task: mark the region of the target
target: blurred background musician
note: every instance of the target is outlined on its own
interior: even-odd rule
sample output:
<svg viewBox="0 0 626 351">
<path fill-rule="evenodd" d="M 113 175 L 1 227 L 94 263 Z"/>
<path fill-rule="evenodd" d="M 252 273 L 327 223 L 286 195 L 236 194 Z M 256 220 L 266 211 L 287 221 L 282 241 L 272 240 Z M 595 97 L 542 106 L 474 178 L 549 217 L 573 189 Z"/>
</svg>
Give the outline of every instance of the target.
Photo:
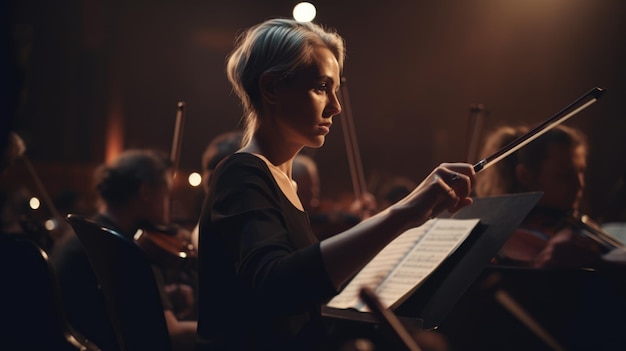
<svg viewBox="0 0 626 351">
<path fill-rule="evenodd" d="M 508 264 L 531 267 L 595 267 L 615 263 L 615 258 L 619 259 L 623 249 L 613 250 L 616 245 L 606 246 L 583 235 L 582 216 L 584 204 L 583 199 L 588 152 L 587 138 L 581 131 L 561 124 L 516 152 L 481 173 L 477 178 L 476 196 L 489 196 L 542 190 L 544 194 L 537 205 L 524 220 L 518 229 L 505 244 L 500 253 L 499 262 Z M 528 126 L 503 126 L 491 133 L 486 140 L 481 156 L 489 155 L 529 131 Z"/>
<path fill-rule="evenodd" d="M 598 349 L 611 350 L 624 349 L 626 342 L 622 332 L 626 325 L 626 290 L 622 279 L 626 267 L 623 263 L 624 251 L 621 247 L 608 247 L 582 234 L 581 214 L 588 211 L 584 198 L 585 178 L 589 148 L 586 137 L 580 130 L 563 125 L 559 125 L 517 151 L 476 175 L 475 196 L 494 196 L 525 192 L 540 191 L 545 193 L 503 247 L 498 255 L 450 313 L 440 330 L 456 345 L 472 349 L 493 350 L 552 349 L 533 333 L 524 320 L 514 316 L 497 297 L 495 293 L 508 293 L 523 311 L 529 315 L 567 350 L 585 350 Z M 531 130 L 528 125 L 504 125 L 488 133 L 480 154 L 481 160 Z"/>
<path fill-rule="evenodd" d="M 169 209 L 172 178 L 171 170 L 172 166 L 166 155 L 153 150 L 126 150 L 109 164 L 100 166 L 96 172 L 96 187 L 101 201 L 97 213 L 93 219 L 101 225 L 114 230 L 132 240 L 138 230 L 169 224 Z M 88 259 L 77 238 L 73 237 L 68 239 L 55 258 L 61 284 L 64 302 L 68 311 L 68 318 L 80 331 L 105 349 L 117 349 L 114 333 L 106 314 L 103 295 L 99 289 L 96 277 L 90 267 Z M 175 315 L 172 302 L 168 296 L 162 270 L 156 264 L 152 267 L 160 290 L 166 322 L 174 350 L 193 350 L 197 321 L 181 321 Z"/>
</svg>

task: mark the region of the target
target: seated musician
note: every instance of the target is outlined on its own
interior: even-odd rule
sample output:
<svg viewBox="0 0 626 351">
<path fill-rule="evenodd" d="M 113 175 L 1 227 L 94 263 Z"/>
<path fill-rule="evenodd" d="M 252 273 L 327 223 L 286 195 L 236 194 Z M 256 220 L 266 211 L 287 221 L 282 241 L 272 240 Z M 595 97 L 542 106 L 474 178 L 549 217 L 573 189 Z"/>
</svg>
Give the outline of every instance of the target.
<svg viewBox="0 0 626 351">
<path fill-rule="evenodd" d="M 540 191 L 544 193 L 536 207 L 532 210 L 509 240 L 505 243 L 498 259 L 498 263 L 532 267 L 583 267 L 596 266 L 622 260 L 623 250 L 612 250 L 593 240 L 582 235 L 580 217 L 582 198 L 584 190 L 588 148 L 586 138 L 578 129 L 559 125 L 493 166 L 485 170 L 478 176 L 475 191 L 477 196 L 489 196 L 521 192 Z M 482 151 L 482 156 L 490 155 L 512 141 L 528 132 L 529 128 L 522 126 L 505 126 L 498 129 L 489 136 Z"/>
<path fill-rule="evenodd" d="M 97 190 L 101 201 L 98 212 L 93 219 L 103 226 L 110 228 L 131 239 L 138 229 L 151 225 L 167 224 L 169 213 L 169 196 L 171 184 L 171 166 L 168 158 L 152 150 L 129 150 L 124 152 L 109 164 L 100 166 L 96 173 Z M 76 237 L 71 237 L 59 251 L 58 256 L 54 257 L 62 290 L 63 299 L 68 313 L 68 319 L 79 331 L 104 349 L 118 349 L 114 342 L 115 338 L 105 313 L 103 296 L 99 290 L 95 275 L 91 269 L 86 255 Z M 162 272 L 154 265 L 155 277 L 160 288 L 165 317 L 174 350 L 192 350 L 195 342 L 196 321 L 180 321 L 174 313 L 172 302 L 167 294 Z"/>
</svg>

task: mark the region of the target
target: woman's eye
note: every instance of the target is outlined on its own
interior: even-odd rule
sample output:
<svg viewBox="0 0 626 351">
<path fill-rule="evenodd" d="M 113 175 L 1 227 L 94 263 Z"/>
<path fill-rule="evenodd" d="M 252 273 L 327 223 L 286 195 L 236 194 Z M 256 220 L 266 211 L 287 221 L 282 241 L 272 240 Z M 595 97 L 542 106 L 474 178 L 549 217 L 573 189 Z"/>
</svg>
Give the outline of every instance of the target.
<svg viewBox="0 0 626 351">
<path fill-rule="evenodd" d="M 322 92 L 322 91 L 326 91 L 328 89 L 328 85 L 327 83 L 323 83 L 319 85 L 316 88 L 316 90 Z"/>
</svg>

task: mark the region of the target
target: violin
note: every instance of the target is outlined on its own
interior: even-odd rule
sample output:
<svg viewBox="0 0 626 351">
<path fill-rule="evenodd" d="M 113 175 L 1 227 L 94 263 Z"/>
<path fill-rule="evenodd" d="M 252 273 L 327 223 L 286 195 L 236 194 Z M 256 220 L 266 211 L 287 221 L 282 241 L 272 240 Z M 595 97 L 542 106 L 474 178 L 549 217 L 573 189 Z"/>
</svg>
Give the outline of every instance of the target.
<svg viewBox="0 0 626 351">
<path fill-rule="evenodd" d="M 623 248 L 625 244 L 602 229 L 600 225 L 588 216 L 584 214 L 574 213 L 574 214 L 566 218 L 566 222 L 573 227 L 577 229 L 577 233 L 592 240 L 602 247 L 604 252 L 610 251 L 616 248 Z"/>
<path fill-rule="evenodd" d="M 531 212 L 525 221 L 532 227 L 537 227 L 544 231 L 553 235 L 564 229 L 569 228 L 574 233 L 587 239 L 601 251 L 606 252 L 619 247 L 624 247 L 624 244 L 610 234 L 602 230 L 601 226 L 587 215 L 583 214 L 576 210 L 565 211 L 547 207 L 535 207 Z"/>
<path fill-rule="evenodd" d="M 603 257 L 614 249 L 624 247 L 621 242 L 602 230 L 589 216 L 583 215 L 577 211 L 565 210 L 539 206 L 534 208 L 523 221 L 520 227 L 504 245 L 496 262 L 515 265 L 539 267 L 595 267 L 603 262 Z"/>
<path fill-rule="evenodd" d="M 167 269 L 192 269 L 196 267 L 197 261 L 197 251 L 191 242 L 191 236 L 189 232 L 180 228 L 161 226 L 145 226 L 137 230 L 134 236 L 135 242 L 152 261 L 161 267 Z"/>
</svg>

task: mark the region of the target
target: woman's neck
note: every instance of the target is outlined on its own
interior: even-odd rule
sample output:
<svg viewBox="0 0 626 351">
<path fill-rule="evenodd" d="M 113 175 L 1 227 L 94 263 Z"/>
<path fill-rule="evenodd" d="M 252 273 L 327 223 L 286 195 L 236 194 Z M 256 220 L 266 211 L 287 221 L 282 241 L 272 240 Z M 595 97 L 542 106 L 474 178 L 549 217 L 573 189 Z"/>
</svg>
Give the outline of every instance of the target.
<svg viewBox="0 0 626 351">
<path fill-rule="evenodd" d="M 264 144 L 258 140 L 262 140 L 255 137 L 248 145 L 242 148 L 241 152 L 247 152 L 255 155 L 266 163 L 274 179 L 285 195 L 295 207 L 304 212 L 304 208 L 297 194 L 297 184 L 292 178 L 292 165 L 295 154 L 282 151 L 276 147 L 276 143 L 270 143 Z"/>
<path fill-rule="evenodd" d="M 271 136 L 264 137 L 261 133 L 261 135 L 255 135 L 249 144 L 244 147 L 241 151 L 256 154 L 262 156 L 268 163 L 281 171 L 291 179 L 292 169 L 292 161 L 296 154 L 301 150 L 301 146 L 290 147 L 287 143 L 279 142 Z"/>
</svg>

